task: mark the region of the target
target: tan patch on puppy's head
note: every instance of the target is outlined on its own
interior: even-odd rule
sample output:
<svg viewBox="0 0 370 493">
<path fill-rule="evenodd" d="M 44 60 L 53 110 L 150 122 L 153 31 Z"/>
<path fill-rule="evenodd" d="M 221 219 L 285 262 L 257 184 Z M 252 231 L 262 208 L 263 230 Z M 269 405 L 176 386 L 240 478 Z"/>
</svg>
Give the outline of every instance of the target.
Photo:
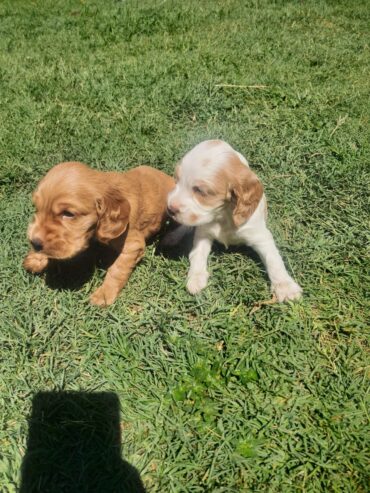
<svg viewBox="0 0 370 493">
<path fill-rule="evenodd" d="M 227 184 L 220 176 L 219 173 L 210 180 L 196 180 L 192 187 L 192 191 L 195 198 L 199 204 L 207 208 L 215 208 L 220 206 L 226 200 Z"/>
<path fill-rule="evenodd" d="M 234 205 L 232 215 L 233 221 L 236 227 L 238 228 L 250 218 L 256 209 L 263 195 L 263 185 L 255 174 L 249 167 L 242 163 L 237 155 L 231 155 L 227 165 L 224 169 L 226 173 L 228 184 L 228 196 L 232 204 Z"/>
</svg>

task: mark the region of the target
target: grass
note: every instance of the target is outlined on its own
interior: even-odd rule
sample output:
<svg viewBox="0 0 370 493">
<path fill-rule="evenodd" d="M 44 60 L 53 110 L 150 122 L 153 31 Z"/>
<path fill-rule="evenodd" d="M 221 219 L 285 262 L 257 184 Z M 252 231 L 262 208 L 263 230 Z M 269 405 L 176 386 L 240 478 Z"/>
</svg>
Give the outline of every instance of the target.
<svg viewBox="0 0 370 493">
<path fill-rule="evenodd" d="M 51 469 L 66 461 L 66 448 L 58 447 L 58 420 L 50 434 L 41 432 L 48 424 L 46 411 L 37 416 L 41 396 L 82 396 L 114 395 L 120 400 L 121 457 L 136 468 L 148 492 L 366 492 L 368 487 L 369 435 L 368 393 L 369 375 L 367 305 L 369 158 L 368 65 L 369 8 L 366 1 L 207 1 L 50 1 L 3 0 L 0 5 L 0 195 L 0 298 L 0 491 L 6 493 L 18 492 L 22 479 L 22 493 L 66 490 L 55 482 L 41 489 L 45 450 Z M 213 253 L 210 264 L 212 275 L 209 287 L 198 298 L 187 294 L 184 284 L 189 261 L 184 257 L 174 260 L 155 255 L 155 244 L 151 246 L 116 303 L 106 311 L 89 306 L 88 296 L 105 275 L 100 269 L 79 290 L 51 289 L 42 277 L 32 277 L 22 270 L 21 261 L 27 251 L 26 228 L 32 212 L 30 193 L 41 176 L 57 161 L 82 160 L 99 169 L 126 169 L 145 162 L 170 173 L 177 159 L 197 141 L 222 137 L 247 156 L 264 183 L 270 207 L 270 225 L 289 268 L 305 291 L 300 304 L 274 305 L 259 303 L 271 297 L 261 264 L 241 253 Z M 117 446 L 106 428 L 107 440 L 91 440 L 88 458 L 97 465 L 97 485 L 117 474 L 103 465 L 104 447 Z M 79 407 L 62 422 L 80 423 L 82 431 L 93 425 Z M 39 454 L 31 476 L 27 478 L 27 457 Z M 34 449 L 32 438 L 39 424 L 41 444 Z M 94 416 L 106 423 L 101 402 Z M 135 492 L 121 485 L 115 491 Z M 86 491 L 75 483 L 75 491 Z"/>
</svg>

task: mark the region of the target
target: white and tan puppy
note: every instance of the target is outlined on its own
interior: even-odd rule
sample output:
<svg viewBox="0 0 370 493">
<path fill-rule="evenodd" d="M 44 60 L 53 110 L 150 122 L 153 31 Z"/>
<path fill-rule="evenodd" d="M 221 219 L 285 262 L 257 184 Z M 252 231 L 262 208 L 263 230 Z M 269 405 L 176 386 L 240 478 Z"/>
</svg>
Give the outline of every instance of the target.
<svg viewBox="0 0 370 493">
<path fill-rule="evenodd" d="M 190 256 L 190 269 L 188 274 L 187 287 L 188 291 L 193 294 L 200 292 L 207 285 L 209 274 L 207 270 L 207 261 L 214 239 L 227 246 L 241 244 L 245 244 L 253 248 L 260 256 L 267 270 L 272 290 L 279 302 L 296 299 L 301 296 L 302 290 L 288 273 L 270 231 L 266 226 L 267 206 L 262 184 L 251 170 L 245 158 L 225 142 L 218 140 L 208 140 L 197 145 L 184 156 L 175 170 L 176 187 L 168 196 L 168 210 L 173 219 L 186 226 L 195 226 L 194 241 Z"/>
</svg>

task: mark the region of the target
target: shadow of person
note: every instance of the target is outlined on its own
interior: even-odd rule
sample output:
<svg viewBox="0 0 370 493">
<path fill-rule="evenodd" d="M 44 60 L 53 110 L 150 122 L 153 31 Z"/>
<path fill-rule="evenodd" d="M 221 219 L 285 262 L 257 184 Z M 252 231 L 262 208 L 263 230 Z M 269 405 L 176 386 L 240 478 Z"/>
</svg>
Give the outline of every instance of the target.
<svg viewBox="0 0 370 493">
<path fill-rule="evenodd" d="M 107 269 L 111 266 L 119 254 L 111 248 L 94 241 L 88 249 L 71 259 L 65 260 L 50 260 L 45 274 L 45 282 L 49 288 L 58 290 L 59 289 L 78 290 L 92 277 L 96 268 Z"/>
<path fill-rule="evenodd" d="M 33 398 L 31 415 L 29 421 L 29 431 L 27 447 L 21 470 L 21 478 L 20 493 L 146 493 L 137 470 L 127 462 L 121 459 L 121 442 L 119 408 L 119 400 L 116 394 L 109 392 L 92 393 L 86 392 L 66 392 L 39 392 Z"/>
</svg>

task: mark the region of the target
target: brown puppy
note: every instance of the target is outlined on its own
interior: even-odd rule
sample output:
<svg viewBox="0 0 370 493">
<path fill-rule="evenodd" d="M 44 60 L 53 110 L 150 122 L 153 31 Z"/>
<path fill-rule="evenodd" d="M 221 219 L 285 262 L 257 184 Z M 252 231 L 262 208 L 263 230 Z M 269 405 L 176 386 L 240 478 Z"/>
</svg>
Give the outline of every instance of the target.
<svg viewBox="0 0 370 493">
<path fill-rule="evenodd" d="M 78 162 L 68 162 L 55 165 L 39 183 L 33 195 L 36 213 L 28 229 L 28 237 L 33 247 L 23 262 L 25 269 L 33 273 L 39 273 L 46 269 L 49 259 L 69 259 L 88 248 L 90 241 L 93 237 L 102 243 L 110 245 L 120 254 L 108 270 L 103 283 L 89 298 L 94 305 L 105 306 L 112 304 L 128 280 L 133 269 L 143 256 L 145 248 L 145 240 L 159 231 L 166 218 L 167 195 L 175 186 L 174 180 L 163 172 L 147 166 L 141 166 L 125 172 L 100 172 Z"/>
</svg>

